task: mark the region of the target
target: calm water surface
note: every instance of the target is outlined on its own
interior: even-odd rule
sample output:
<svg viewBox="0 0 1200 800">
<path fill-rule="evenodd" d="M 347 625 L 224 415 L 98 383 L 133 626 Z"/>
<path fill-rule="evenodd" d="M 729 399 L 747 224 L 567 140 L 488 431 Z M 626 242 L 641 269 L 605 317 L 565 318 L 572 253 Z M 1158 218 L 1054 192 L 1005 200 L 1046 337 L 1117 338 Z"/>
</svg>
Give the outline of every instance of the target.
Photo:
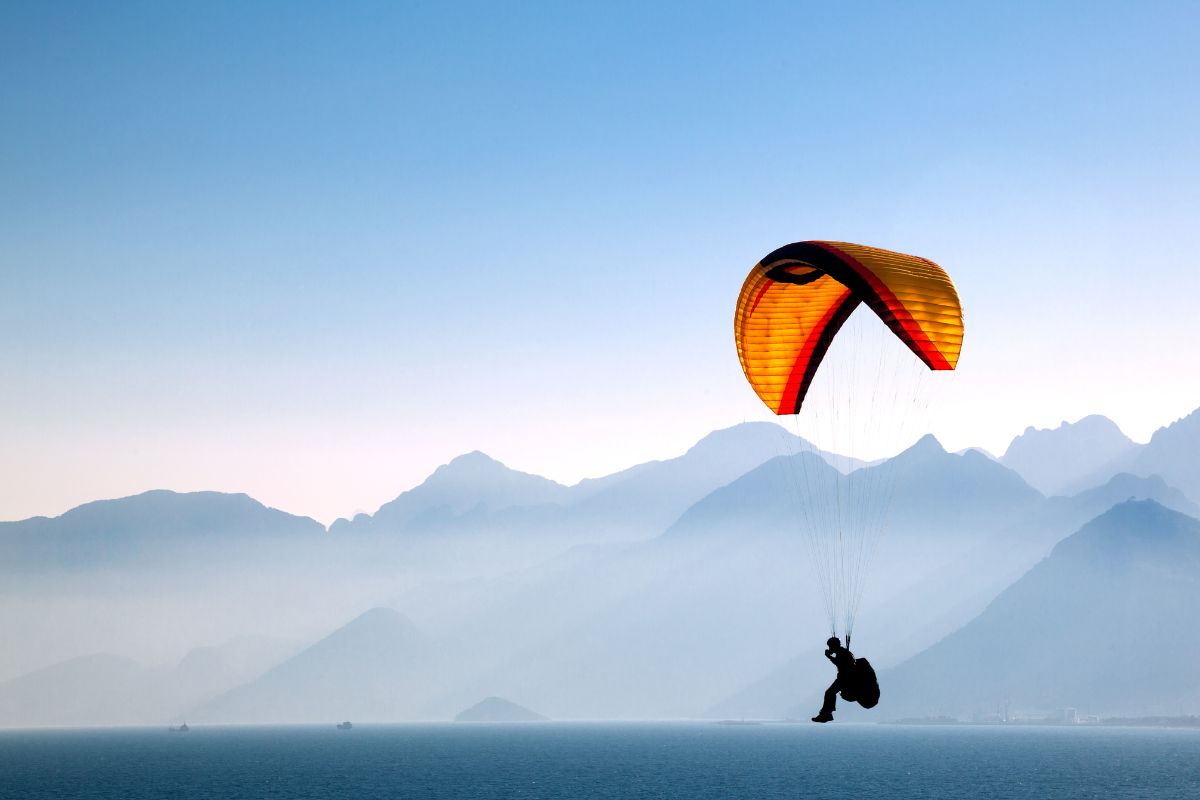
<svg viewBox="0 0 1200 800">
<path fill-rule="evenodd" d="M 361 726 L 347 732 L 326 728 L 196 728 L 185 734 L 147 729 L 0 732 L 0 798 L 42 798 L 206 798 L 689 798 L 960 798 L 1156 798 L 1200 799 L 1200 730 L 791 725 L 729 726 L 702 723 L 648 724 L 547 723 L 514 725 L 429 725 Z"/>
</svg>

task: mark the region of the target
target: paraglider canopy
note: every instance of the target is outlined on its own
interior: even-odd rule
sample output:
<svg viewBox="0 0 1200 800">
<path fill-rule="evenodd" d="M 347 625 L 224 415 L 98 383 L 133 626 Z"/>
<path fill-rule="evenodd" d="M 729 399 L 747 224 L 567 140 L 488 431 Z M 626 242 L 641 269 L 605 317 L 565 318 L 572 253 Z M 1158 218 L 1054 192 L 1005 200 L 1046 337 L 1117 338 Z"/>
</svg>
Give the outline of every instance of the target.
<svg viewBox="0 0 1200 800">
<path fill-rule="evenodd" d="M 817 370 L 838 331 L 859 305 L 865 303 L 910 350 L 932 370 L 952 370 L 956 366 L 963 337 L 962 309 L 955 287 L 944 270 L 928 259 L 851 243 L 807 240 L 778 248 L 753 267 L 742 288 L 735 311 L 735 339 L 742 368 L 754 391 L 772 411 L 779 415 L 798 414 Z"/>
</svg>

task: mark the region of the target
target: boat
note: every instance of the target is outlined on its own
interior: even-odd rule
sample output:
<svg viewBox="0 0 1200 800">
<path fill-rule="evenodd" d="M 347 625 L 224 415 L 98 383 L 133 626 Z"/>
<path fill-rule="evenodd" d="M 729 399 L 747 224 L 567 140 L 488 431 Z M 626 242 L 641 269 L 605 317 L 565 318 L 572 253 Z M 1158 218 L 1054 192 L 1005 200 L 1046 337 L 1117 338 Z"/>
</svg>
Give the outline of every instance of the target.
<svg viewBox="0 0 1200 800">
<path fill-rule="evenodd" d="M 336 725 L 337 729 L 342 730 L 347 730 L 352 729 L 353 726 L 351 722 L 347 720 L 340 723 Z"/>
</svg>

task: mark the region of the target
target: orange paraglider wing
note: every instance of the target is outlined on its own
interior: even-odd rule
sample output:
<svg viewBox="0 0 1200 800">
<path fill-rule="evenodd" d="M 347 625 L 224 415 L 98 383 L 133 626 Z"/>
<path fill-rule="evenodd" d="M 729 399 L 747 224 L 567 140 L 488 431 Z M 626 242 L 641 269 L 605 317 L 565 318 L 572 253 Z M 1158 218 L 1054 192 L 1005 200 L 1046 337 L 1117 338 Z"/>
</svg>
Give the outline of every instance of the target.
<svg viewBox="0 0 1200 800">
<path fill-rule="evenodd" d="M 860 303 L 866 303 L 930 370 L 954 370 L 961 348 L 963 325 L 961 305 L 953 283 L 943 269 L 928 259 L 850 243 L 809 240 L 780 247 L 754 266 L 741 289 L 735 313 L 735 340 L 744 374 L 760 398 L 776 414 L 798 414 L 817 370 L 838 331 Z"/>
</svg>

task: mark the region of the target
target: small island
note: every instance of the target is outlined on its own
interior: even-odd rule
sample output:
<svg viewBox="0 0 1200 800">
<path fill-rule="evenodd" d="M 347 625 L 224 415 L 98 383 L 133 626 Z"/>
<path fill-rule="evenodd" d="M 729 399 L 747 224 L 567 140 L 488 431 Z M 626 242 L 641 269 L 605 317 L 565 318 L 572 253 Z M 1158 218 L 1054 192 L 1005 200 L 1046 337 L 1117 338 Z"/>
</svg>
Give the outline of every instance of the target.
<svg viewBox="0 0 1200 800">
<path fill-rule="evenodd" d="M 348 730 L 353 728 L 351 721 L 347 720 L 337 724 L 336 727 L 339 730 Z"/>
<path fill-rule="evenodd" d="M 522 722 L 547 721 L 547 717 L 500 697 L 490 696 L 455 716 L 455 722 Z"/>
</svg>

